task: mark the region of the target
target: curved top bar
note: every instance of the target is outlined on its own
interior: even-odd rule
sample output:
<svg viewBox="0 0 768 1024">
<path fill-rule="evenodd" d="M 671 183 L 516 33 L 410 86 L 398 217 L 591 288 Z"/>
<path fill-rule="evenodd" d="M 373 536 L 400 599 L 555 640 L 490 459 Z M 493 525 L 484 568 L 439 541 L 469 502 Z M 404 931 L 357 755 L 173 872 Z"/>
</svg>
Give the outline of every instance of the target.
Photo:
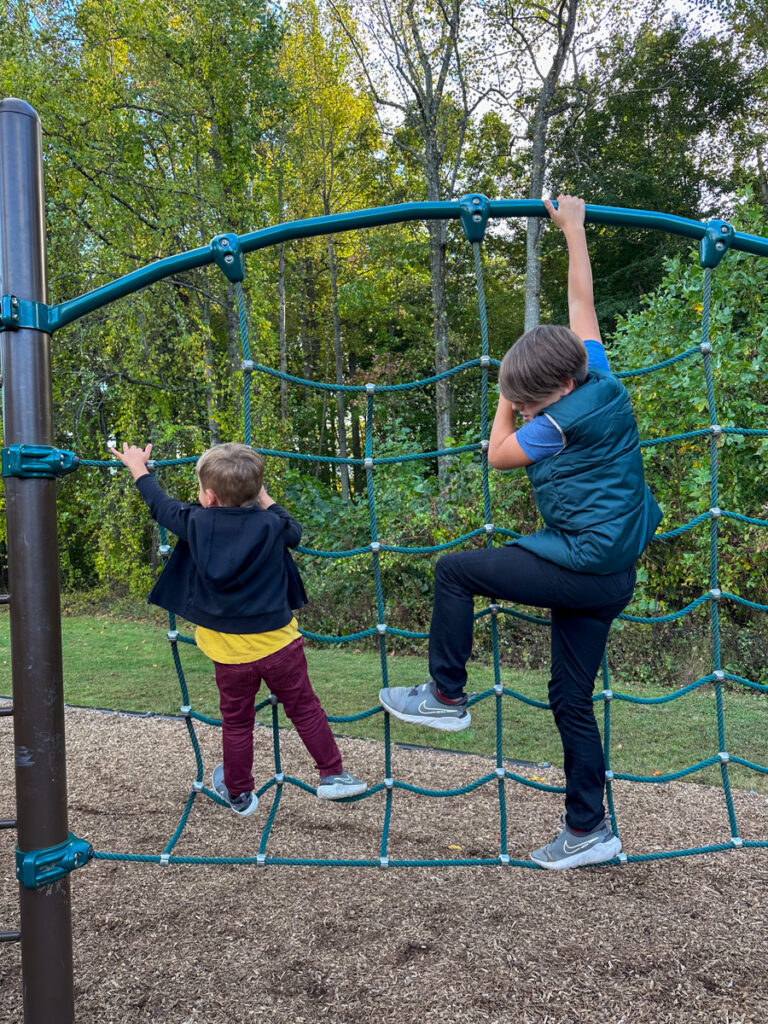
<svg viewBox="0 0 768 1024">
<path fill-rule="evenodd" d="M 287 241 L 416 220 L 460 219 L 463 201 L 407 203 L 317 217 L 274 225 L 240 236 L 238 240 L 243 253 L 252 252 Z M 48 325 L 51 332 L 119 298 L 132 293 L 173 274 L 207 265 L 215 261 L 214 252 L 210 245 L 156 261 L 95 290 L 49 308 Z M 707 234 L 707 225 L 699 221 L 657 212 L 586 204 L 586 222 L 626 227 L 637 227 L 664 231 L 698 241 Z M 548 217 L 543 200 L 488 200 L 489 216 L 495 218 Z M 735 231 L 729 248 L 761 256 L 768 256 L 768 239 Z"/>
</svg>

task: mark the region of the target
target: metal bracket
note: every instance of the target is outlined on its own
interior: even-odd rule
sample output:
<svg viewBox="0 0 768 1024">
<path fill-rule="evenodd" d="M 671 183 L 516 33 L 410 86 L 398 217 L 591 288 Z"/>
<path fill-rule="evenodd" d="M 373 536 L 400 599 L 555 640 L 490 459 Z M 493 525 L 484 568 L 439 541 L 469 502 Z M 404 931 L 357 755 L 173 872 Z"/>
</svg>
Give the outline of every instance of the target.
<svg viewBox="0 0 768 1024">
<path fill-rule="evenodd" d="M 729 223 L 714 218 L 706 226 L 706 234 L 699 240 L 699 254 L 701 266 L 705 268 L 713 268 L 717 266 L 735 239 L 735 230 Z"/>
<path fill-rule="evenodd" d="M 21 300 L 16 295 L 7 294 L 0 296 L 0 331 L 28 328 L 51 333 L 49 318 L 49 307 L 45 304 L 29 300 Z"/>
<path fill-rule="evenodd" d="M 482 242 L 484 238 L 490 211 L 490 200 L 482 194 L 474 194 L 461 198 L 460 203 L 460 216 L 465 234 L 469 242 Z"/>
<path fill-rule="evenodd" d="M 23 444 L 4 447 L 0 450 L 3 477 L 53 478 L 65 475 L 76 470 L 79 464 L 79 459 L 73 452 L 48 446 Z"/>
<path fill-rule="evenodd" d="M 94 852 L 92 845 L 70 832 L 67 840 L 55 846 L 46 849 L 23 852 L 16 847 L 16 876 L 20 883 L 27 889 L 37 888 L 55 881 L 65 876 L 75 869 L 83 866 L 93 858 Z"/>
<path fill-rule="evenodd" d="M 210 243 L 210 247 L 217 265 L 231 282 L 239 282 L 244 280 L 245 274 L 244 254 L 240 245 L 239 237 L 233 233 L 215 236 Z"/>
</svg>

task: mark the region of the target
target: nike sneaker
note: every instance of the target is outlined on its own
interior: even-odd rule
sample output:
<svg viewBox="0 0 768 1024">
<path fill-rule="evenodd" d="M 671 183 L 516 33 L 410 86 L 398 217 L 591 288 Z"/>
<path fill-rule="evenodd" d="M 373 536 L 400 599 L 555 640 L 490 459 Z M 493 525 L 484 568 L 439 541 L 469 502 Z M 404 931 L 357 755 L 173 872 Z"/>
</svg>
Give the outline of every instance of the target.
<svg viewBox="0 0 768 1024">
<path fill-rule="evenodd" d="M 455 702 L 445 702 L 438 695 L 434 681 L 429 678 L 425 684 L 413 687 L 392 687 L 381 689 L 379 693 L 379 702 L 387 712 L 404 722 L 428 727 L 444 731 L 461 731 L 470 725 L 471 719 L 466 696 Z"/>
<path fill-rule="evenodd" d="M 533 861 L 543 868 L 547 869 L 558 870 L 606 862 L 617 856 L 622 848 L 620 839 L 612 833 L 610 820 L 607 816 L 596 829 L 588 833 L 574 832 L 564 823 L 564 815 L 562 820 L 563 828 L 552 842 L 533 851 L 530 856 Z"/>
</svg>

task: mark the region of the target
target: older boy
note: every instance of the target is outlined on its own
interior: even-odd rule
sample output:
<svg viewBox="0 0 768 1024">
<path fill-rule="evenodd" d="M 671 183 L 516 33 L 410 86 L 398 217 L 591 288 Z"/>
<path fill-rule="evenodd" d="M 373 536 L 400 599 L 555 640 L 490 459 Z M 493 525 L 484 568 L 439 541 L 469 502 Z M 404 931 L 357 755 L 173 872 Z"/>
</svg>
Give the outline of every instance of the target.
<svg viewBox="0 0 768 1024">
<path fill-rule="evenodd" d="M 198 459 L 199 505 L 184 503 L 168 497 L 146 467 L 153 447 L 123 446 L 123 451 L 111 450 L 130 470 L 153 518 L 180 538 L 148 600 L 196 624 L 196 644 L 214 663 L 222 720 L 223 762 L 213 772 L 213 787 L 239 816 L 251 815 L 257 806 L 252 769 L 253 758 L 254 702 L 262 680 L 280 700 L 321 774 L 316 796 L 327 799 L 340 799 L 364 792 L 368 784 L 343 770 L 341 756 L 320 703 L 309 681 L 303 643 L 293 611 L 307 603 L 302 581 L 288 551 L 300 542 L 301 526 L 263 489 L 263 458 L 246 445 L 230 443 L 211 447 Z"/>
<path fill-rule="evenodd" d="M 429 651 L 430 678 L 421 687 L 381 689 L 380 702 L 390 714 L 404 721 L 450 731 L 465 729 L 471 723 L 464 689 L 472 643 L 474 594 L 551 609 L 551 656 L 550 703 L 562 741 L 566 785 L 564 825 L 553 841 L 532 852 L 531 858 L 542 867 L 555 870 L 608 861 L 622 850 L 619 838 L 613 835 L 603 806 L 604 758 L 592 704 L 592 691 L 611 623 L 631 599 L 635 582 L 634 564 L 657 528 L 662 515 L 645 482 L 636 424 L 627 392 L 609 370 L 594 307 L 592 277 L 585 232 L 583 199 L 561 195 L 557 205 L 544 201 L 551 220 L 563 231 L 569 251 L 568 292 L 570 328 L 543 325 L 525 333 L 505 355 L 499 374 L 500 397 L 490 437 L 488 458 L 494 468 L 505 470 L 525 465 L 545 528 L 502 547 L 456 552 L 437 562 Z M 516 412 L 524 422 L 516 429 Z"/>
</svg>

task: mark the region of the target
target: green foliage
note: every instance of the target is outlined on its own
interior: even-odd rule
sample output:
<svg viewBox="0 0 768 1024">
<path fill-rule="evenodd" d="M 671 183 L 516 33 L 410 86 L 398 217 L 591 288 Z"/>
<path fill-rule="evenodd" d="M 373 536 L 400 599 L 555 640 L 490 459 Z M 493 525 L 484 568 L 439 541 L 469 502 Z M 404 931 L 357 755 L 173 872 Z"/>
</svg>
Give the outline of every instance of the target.
<svg viewBox="0 0 768 1024">
<path fill-rule="evenodd" d="M 554 190 L 585 196 L 589 203 L 663 211 L 686 217 L 711 216 L 718 207 L 722 216 L 735 180 L 730 146 L 717 143 L 721 125 L 729 124 L 754 102 L 759 87 L 734 40 L 691 32 L 680 17 L 663 24 L 643 24 L 634 35 L 612 37 L 602 43 L 590 71 L 561 89 L 566 113 L 555 119 L 551 131 L 552 157 L 550 175 Z M 597 229 L 592 246 L 596 307 L 601 324 L 610 332 L 618 314 L 638 308 L 642 295 L 654 289 L 660 280 L 664 258 L 686 250 L 681 238 L 634 229 Z M 563 281 L 565 272 L 563 248 L 555 237 L 553 250 L 547 257 L 545 280 Z M 564 291 L 547 290 L 557 320 L 567 319 Z"/>
<path fill-rule="evenodd" d="M 768 390 L 760 353 L 768 340 L 768 267 L 763 260 L 733 251 L 712 274 L 710 336 L 713 350 L 711 361 L 718 424 L 722 426 L 766 429 Z M 611 352 L 614 365 L 622 368 L 659 362 L 700 343 L 702 300 L 702 271 L 689 260 L 674 257 L 666 262 L 664 280 L 640 312 L 621 319 Z M 629 382 L 641 436 L 652 439 L 709 427 L 710 422 L 702 358 L 697 357 Z M 711 508 L 709 438 L 697 437 L 678 443 L 658 446 L 646 451 L 646 476 L 665 513 L 662 530 L 673 529 Z M 717 450 L 719 486 L 717 504 L 723 509 L 753 518 L 768 518 L 768 439 L 724 434 Z M 707 523 L 674 540 L 650 547 L 648 588 L 663 608 L 690 600 L 708 589 L 709 532 Z M 763 604 L 768 590 L 765 554 L 768 542 L 764 529 L 723 519 L 719 521 L 721 588 Z M 763 215 L 749 196 L 738 210 L 735 224 L 749 233 L 760 229 Z"/>
</svg>

